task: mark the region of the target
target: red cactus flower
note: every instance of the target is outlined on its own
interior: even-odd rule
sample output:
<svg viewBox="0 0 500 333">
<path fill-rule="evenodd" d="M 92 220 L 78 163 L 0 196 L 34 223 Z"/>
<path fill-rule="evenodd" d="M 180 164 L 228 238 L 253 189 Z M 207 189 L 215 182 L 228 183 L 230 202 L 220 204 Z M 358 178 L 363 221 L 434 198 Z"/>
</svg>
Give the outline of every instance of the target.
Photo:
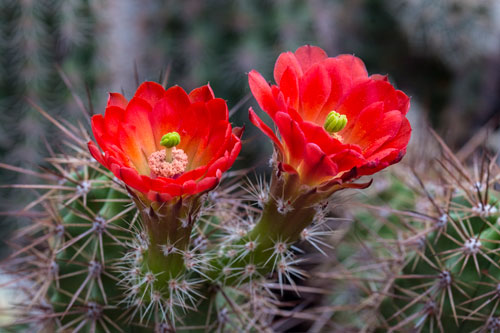
<svg viewBox="0 0 500 333">
<path fill-rule="evenodd" d="M 410 124 L 405 116 L 409 108 L 409 98 L 401 91 L 395 89 L 387 80 L 386 76 L 376 75 L 368 76 L 365 66 L 360 59 L 350 55 L 341 55 L 329 58 L 321 48 L 312 46 L 301 46 L 295 53 L 287 52 L 280 55 L 274 67 L 274 78 L 277 84 L 270 86 L 262 76 L 254 70 L 249 73 L 249 85 L 260 106 L 273 120 L 279 132 L 281 139 L 250 109 L 249 114 L 251 122 L 272 139 L 280 154 L 280 166 L 285 172 L 298 173 L 302 183 L 313 186 L 328 182 L 343 182 L 374 173 L 400 160 L 404 156 L 411 132 Z"/>
<path fill-rule="evenodd" d="M 175 86 L 166 90 L 159 84 L 152 82 L 144 82 L 137 90 L 133 98 L 129 101 L 119 93 L 110 93 L 105 114 L 92 116 L 92 131 L 103 154 L 91 140 L 88 144 L 89 150 L 94 158 L 128 186 L 140 192 L 151 201 L 164 202 L 180 196 L 197 194 L 210 190 L 218 184 L 222 173 L 231 167 L 240 151 L 241 147 L 240 137 L 242 132 L 240 128 L 232 128 L 228 120 L 228 110 L 224 99 L 215 98 L 209 85 L 200 87 L 187 94 L 182 88 Z M 166 144 L 164 136 L 175 132 L 174 138 L 179 139 Z"/>
</svg>

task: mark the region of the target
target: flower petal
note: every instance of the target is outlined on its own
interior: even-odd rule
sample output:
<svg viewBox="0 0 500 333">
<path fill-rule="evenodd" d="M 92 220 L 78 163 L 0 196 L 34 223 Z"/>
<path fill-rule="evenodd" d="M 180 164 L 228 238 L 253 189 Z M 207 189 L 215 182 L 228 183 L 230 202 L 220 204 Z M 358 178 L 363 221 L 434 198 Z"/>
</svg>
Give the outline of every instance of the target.
<svg viewBox="0 0 500 333">
<path fill-rule="evenodd" d="M 395 111 L 386 112 L 378 125 L 370 131 L 366 133 L 361 137 L 359 138 L 361 147 L 364 147 L 364 152 L 365 156 L 369 156 L 382 146 L 386 142 L 394 138 L 399 131 L 404 117 L 399 110 L 393 110 Z"/>
<path fill-rule="evenodd" d="M 92 156 L 102 165 L 106 167 L 107 167 L 107 164 L 104 159 L 102 154 L 95 144 L 91 141 L 87 142 L 88 148 Z"/>
<path fill-rule="evenodd" d="M 149 114 L 149 122 L 151 125 L 151 129 L 155 143 L 157 143 L 157 149 L 160 150 L 159 143 L 163 135 L 169 132 L 174 131 L 179 131 L 179 126 L 181 122 L 181 118 L 184 113 L 177 110 L 173 108 L 168 98 L 164 98 L 155 105 L 153 109 Z M 181 138 L 181 144 L 185 143 L 184 142 L 183 138 Z"/>
<path fill-rule="evenodd" d="M 112 106 L 116 106 L 120 108 L 125 109 L 128 103 L 127 99 L 121 94 L 119 93 L 109 93 L 108 97 L 107 106 L 108 107 Z"/>
<path fill-rule="evenodd" d="M 229 154 L 226 152 L 227 153 L 223 156 L 217 159 L 214 163 L 210 165 L 207 171 L 206 177 L 211 177 L 216 176 L 218 170 L 223 171 L 227 170 L 228 168 Z"/>
<path fill-rule="evenodd" d="M 197 183 L 196 192 L 197 193 L 203 193 L 209 191 L 213 189 L 218 185 L 219 181 L 220 181 L 218 177 L 207 177 Z"/>
<path fill-rule="evenodd" d="M 211 129 L 206 145 L 206 147 L 199 163 L 212 163 L 220 156 L 224 155 L 228 148 L 228 145 L 232 136 L 232 131 L 231 127 L 228 123 L 224 122 L 220 122 Z M 225 126 L 225 132 L 223 129 Z"/>
<path fill-rule="evenodd" d="M 348 146 L 343 144 L 337 139 L 333 136 L 326 132 L 323 127 L 316 124 L 309 122 L 305 121 L 300 124 L 300 127 L 306 137 L 308 142 L 314 143 L 321 147 L 324 152 L 328 155 L 332 154 L 347 148 Z M 361 152 L 360 148 L 357 147 L 352 149 L 357 149 Z"/>
<path fill-rule="evenodd" d="M 125 114 L 125 110 L 119 107 L 115 106 L 110 106 L 106 108 L 104 119 L 107 134 L 115 139 L 118 134 L 120 125 L 123 120 Z"/>
<path fill-rule="evenodd" d="M 180 86 L 173 86 L 166 91 L 164 98 L 159 101 L 155 106 L 149 116 L 149 120 L 151 125 L 154 141 L 157 145 L 157 150 L 160 150 L 159 143 L 162 136 L 167 133 L 173 131 L 179 132 L 181 136 L 181 146 L 183 143 L 183 136 L 187 133 L 182 133 L 183 125 L 185 130 L 186 123 L 189 126 L 194 126 L 192 117 L 188 110 L 191 104 L 191 103 L 187 94 Z"/>
<path fill-rule="evenodd" d="M 405 149 L 402 150 L 393 148 L 389 148 L 380 151 L 376 154 L 372 156 L 372 160 L 365 164 L 360 166 L 359 168 L 355 168 L 354 172 L 351 173 L 356 175 L 352 178 L 357 178 L 366 175 L 370 175 L 379 171 L 391 165 L 400 161 L 405 154 Z"/>
<path fill-rule="evenodd" d="M 182 114 L 182 111 L 189 107 L 191 103 L 189 97 L 185 91 L 184 90 L 184 89 L 179 86 L 173 86 L 166 91 L 165 95 L 165 99 L 168 100 L 170 106 Z"/>
<path fill-rule="evenodd" d="M 296 110 L 299 108 L 299 83 L 298 78 L 294 71 L 290 68 L 287 68 L 283 74 L 279 82 L 279 86 L 286 102 L 289 106 Z"/>
<path fill-rule="evenodd" d="M 302 116 L 304 120 L 315 121 L 319 112 L 320 113 L 330 94 L 331 82 L 324 67 L 318 64 L 310 68 L 310 70 L 301 78 L 300 85 L 300 96 L 302 112 Z"/>
<path fill-rule="evenodd" d="M 199 167 L 188 171 L 179 176 L 179 178 L 175 179 L 175 183 L 181 184 L 182 183 L 190 179 L 197 180 L 203 177 L 205 174 L 208 167 L 207 165 L 203 165 Z"/>
<path fill-rule="evenodd" d="M 141 84 L 135 93 L 134 98 L 140 98 L 145 101 L 152 107 L 161 99 L 165 96 L 165 89 L 159 84 L 155 82 L 148 81 Z"/>
<path fill-rule="evenodd" d="M 197 184 L 194 180 L 188 180 L 182 184 L 182 193 L 185 194 L 190 195 L 195 193 L 196 192 Z"/>
<path fill-rule="evenodd" d="M 193 164 L 195 159 L 201 155 L 204 154 L 211 128 L 213 123 L 210 120 L 210 115 L 206 107 L 206 103 L 202 102 L 198 102 L 190 105 L 184 113 L 180 120 L 177 129 L 171 129 L 178 131 L 181 136 L 181 144 L 177 147 L 184 150 L 189 159 L 188 165 L 188 169 L 195 168 L 201 164 Z"/>
<path fill-rule="evenodd" d="M 148 199 L 148 200 L 152 201 L 161 202 L 165 202 L 170 200 L 174 198 L 175 197 L 170 194 L 165 192 L 166 193 L 161 193 L 154 191 L 149 191 L 146 195 Z"/>
<path fill-rule="evenodd" d="M 285 53 L 281 53 L 278 58 L 275 64 L 274 71 L 274 78 L 276 83 L 280 85 L 284 72 L 288 69 L 295 74 L 296 77 L 302 77 L 303 73 L 301 66 L 295 55 L 291 52 L 287 52 Z"/>
<path fill-rule="evenodd" d="M 292 165 L 298 165 L 302 161 L 304 152 L 304 148 L 306 141 L 304 134 L 299 127 L 297 122 L 292 119 L 289 115 L 283 112 L 278 112 L 275 118 L 275 122 L 283 139 L 285 143 L 287 148 L 284 150 L 287 156 L 288 163 Z"/>
<path fill-rule="evenodd" d="M 304 158 L 302 163 L 300 167 L 299 173 L 306 183 L 310 185 L 317 184 L 323 182 L 327 178 L 331 178 L 337 174 L 337 167 L 328 157 L 321 149 L 319 146 L 313 143 L 307 143 L 304 150 Z"/>
<path fill-rule="evenodd" d="M 241 139 L 241 137 L 242 137 L 245 130 L 245 126 L 241 126 L 243 127 L 233 127 L 232 131 L 235 136 L 239 139 Z"/>
<path fill-rule="evenodd" d="M 381 151 L 385 149 L 393 148 L 399 150 L 405 150 L 407 146 L 410 139 L 412 130 L 409 122 L 407 118 L 403 118 L 398 133 L 391 139 L 385 142 L 382 146 L 378 148 L 378 151 Z"/>
<path fill-rule="evenodd" d="M 381 101 L 384 102 L 384 111 L 398 110 L 401 102 L 395 89 L 389 82 L 377 80 L 367 80 L 353 87 L 349 93 L 343 98 L 337 111 L 341 114 L 346 115 L 347 119 L 355 119 L 363 109 L 373 103 Z"/>
<path fill-rule="evenodd" d="M 135 96 L 129 103 L 126 110 L 123 122 L 129 126 L 125 129 L 134 131 L 128 135 L 133 136 L 147 157 L 154 152 L 158 150 L 151 126 L 150 119 L 151 107 L 149 103 L 142 99 Z M 159 146 L 159 139 L 158 144 Z"/>
<path fill-rule="evenodd" d="M 170 108 L 178 115 L 176 119 L 180 119 L 179 125 L 177 131 L 181 131 L 184 129 L 189 128 L 195 125 L 195 120 L 186 115 L 194 116 L 193 112 L 188 113 L 191 103 L 187 94 L 181 87 L 177 86 L 173 86 L 167 90 L 166 95 L 164 100 L 167 101 L 168 108 Z M 169 121 L 171 124 L 172 122 L 170 119 Z M 160 134 L 163 135 L 164 133 Z M 175 128 L 175 122 L 174 125 Z"/>
<path fill-rule="evenodd" d="M 402 115 L 406 115 L 409 110 L 410 106 L 410 98 L 403 92 L 399 90 L 396 91 L 396 92 L 398 100 L 398 105 L 397 109 L 401 111 L 404 114 Z"/>
<path fill-rule="evenodd" d="M 104 150 L 111 144 L 116 144 L 116 139 L 108 135 L 106 129 L 104 118 L 102 115 L 98 114 L 91 117 L 91 123 L 92 131 L 97 142 L 100 147 Z"/>
<path fill-rule="evenodd" d="M 135 167 L 140 174 L 145 175 L 150 175 L 150 170 L 147 159 L 149 155 L 145 152 L 141 144 L 140 140 L 136 139 L 139 134 L 137 134 L 136 126 L 125 123 L 121 125 L 118 137 L 119 137 L 120 145 L 123 151 L 130 161 Z"/>
<path fill-rule="evenodd" d="M 262 75 L 254 70 L 253 70 L 248 74 L 250 88 L 252 93 L 257 101 L 260 107 L 273 118 L 278 109 L 272 93 L 271 87 L 269 85 L 262 76 Z"/>
<path fill-rule="evenodd" d="M 160 178 L 152 179 L 151 184 L 151 190 L 161 193 L 167 193 L 171 196 L 173 197 L 182 195 L 182 185 L 173 182 L 168 179 L 162 177 L 158 177 Z"/>
<path fill-rule="evenodd" d="M 366 107 L 356 116 L 352 119 L 348 119 L 347 125 L 340 133 L 346 142 L 351 142 L 361 144 L 362 140 L 361 140 L 366 134 L 374 131 L 382 122 L 384 115 L 384 102 L 380 101 L 371 104 Z"/>
<path fill-rule="evenodd" d="M 298 171 L 292 166 L 286 163 L 278 162 L 278 166 L 279 170 L 283 171 L 287 173 L 294 174 L 298 174 Z"/>
<path fill-rule="evenodd" d="M 249 109 L 249 118 L 251 122 L 273 141 L 280 150 L 282 152 L 284 152 L 283 146 L 273 131 L 257 116 L 251 107 Z"/>
<path fill-rule="evenodd" d="M 232 148 L 229 155 L 228 168 L 229 169 L 236 159 L 239 154 L 241 150 L 242 145 L 240 140 L 237 136 L 233 134 L 231 142 Z"/>
<path fill-rule="evenodd" d="M 297 59 L 301 66 L 304 73 L 308 71 L 312 66 L 322 61 L 327 58 L 326 52 L 322 49 L 318 47 L 309 45 L 304 46 L 300 47 L 295 51 L 295 55 Z"/>
<path fill-rule="evenodd" d="M 209 84 L 206 85 L 192 90 L 189 94 L 189 98 L 191 102 L 191 103 L 202 102 L 207 102 L 215 98 L 213 91 Z"/>
<path fill-rule="evenodd" d="M 193 140 L 196 145 L 194 150 L 191 148 L 187 154 L 192 154 L 193 158 L 190 162 L 190 168 L 194 168 L 204 164 L 209 164 L 216 160 L 227 149 L 227 145 L 232 134 L 230 123 L 223 121 L 219 121 L 219 122 L 209 125 L 207 129 L 208 134 L 202 137 L 200 136 Z"/>
<path fill-rule="evenodd" d="M 328 156 L 336 163 L 339 172 L 351 170 L 353 168 L 364 164 L 367 162 L 362 154 L 352 149 L 345 149 L 333 155 Z"/>
<path fill-rule="evenodd" d="M 330 111 L 337 109 L 341 100 L 350 90 L 355 84 L 368 79 L 368 75 L 364 63 L 359 58 L 349 55 L 340 55 L 336 57 L 324 60 L 323 64 L 331 81 L 331 91 L 327 102 L 326 102 L 322 112 L 318 113 L 318 117 L 316 118 L 316 122 L 321 122 Z"/>
<path fill-rule="evenodd" d="M 147 177 L 144 178 L 139 175 L 136 170 L 126 167 L 121 167 L 120 170 L 120 176 L 119 178 L 123 180 L 127 185 L 141 192 L 148 192 L 150 189 L 150 187 L 146 180 L 147 180 Z"/>
<path fill-rule="evenodd" d="M 229 119 L 228 108 L 225 100 L 224 100 L 220 98 L 215 98 L 206 103 L 206 107 L 210 118 L 214 120 L 211 121 L 223 120 L 227 120 Z"/>
</svg>

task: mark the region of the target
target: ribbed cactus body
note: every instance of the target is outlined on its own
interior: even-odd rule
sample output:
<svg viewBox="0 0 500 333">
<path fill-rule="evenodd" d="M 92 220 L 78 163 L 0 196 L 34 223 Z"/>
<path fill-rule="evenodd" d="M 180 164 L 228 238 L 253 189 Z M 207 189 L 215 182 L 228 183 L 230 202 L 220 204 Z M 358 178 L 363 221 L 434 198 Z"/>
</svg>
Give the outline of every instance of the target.
<svg viewBox="0 0 500 333">
<path fill-rule="evenodd" d="M 357 221 L 337 248 L 338 257 L 345 269 L 338 272 L 339 286 L 333 287 L 332 302 L 339 304 L 358 301 L 357 311 L 370 317 L 360 321 L 357 317 L 335 315 L 334 319 L 346 325 L 399 332 L 494 332 L 498 329 L 497 320 L 499 313 L 500 268 L 498 257 L 500 252 L 499 193 L 495 183 L 499 176 L 499 167 L 492 162 L 485 162 L 481 172 L 462 165 L 456 160 L 451 163 L 442 162 L 442 174 L 414 174 L 411 181 L 401 172 L 398 177 L 387 176 L 385 185 L 367 197 L 370 209 L 356 213 Z M 443 154 L 450 160 L 449 150 Z M 346 282 L 350 277 L 354 281 Z"/>
<path fill-rule="evenodd" d="M 53 250 L 57 266 L 56 279 L 53 283 L 47 295 L 62 326 L 70 328 L 81 326 L 82 331 L 94 331 L 105 332 L 104 327 L 111 326 L 103 319 L 105 315 L 115 323 L 123 312 L 119 305 L 123 291 L 118 288 L 117 283 L 121 278 L 115 266 L 119 259 L 123 257 L 125 243 L 130 236 L 128 229 L 128 222 L 132 221 L 134 213 L 122 215 L 128 204 L 124 199 L 128 198 L 124 193 L 107 185 L 99 188 L 97 184 L 95 190 L 91 187 L 86 195 L 86 203 L 80 200 L 75 201 L 61 210 L 60 237 L 64 242 L 58 240 Z M 109 178 L 101 176 L 96 180 L 109 183 Z"/>
</svg>

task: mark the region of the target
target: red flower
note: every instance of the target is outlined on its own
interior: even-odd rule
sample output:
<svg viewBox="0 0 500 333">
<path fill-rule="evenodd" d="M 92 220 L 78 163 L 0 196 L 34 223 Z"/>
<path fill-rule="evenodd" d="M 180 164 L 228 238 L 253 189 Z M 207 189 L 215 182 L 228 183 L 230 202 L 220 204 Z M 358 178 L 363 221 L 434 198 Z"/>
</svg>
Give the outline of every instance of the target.
<svg viewBox="0 0 500 333">
<path fill-rule="evenodd" d="M 388 82 L 386 77 L 379 75 L 368 76 L 365 66 L 360 59 L 350 55 L 340 55 L 334 58 L 328 57 L 321 48 L 312 46 L 301 46 L 295 53 L 287 52 L 280 55 L 275 65 L 274 76 L 277 85 L 270 86 L 262 76 L 254 70 L 249 73 L 250 88 L 260 106 L 273 120 L 279 132 L 281 139 L 250 109 L 249 114 L 251 122 L 273 140 L 280 154 L 280 166 L 284 171 L 299 174 L 302 183 L 313 186 L 332 181 L 343 182 L 374 173 L 400 160 L 404 156 L 411 132 L 410 124 L 405 116 L 409 108 L 409 98 L 401 91 L 397 90 Z M 347 123 L 339 124 L 340 131 L 331 134 L 325 130 L 325 121 L 331 111 L 337 111 L 337 117 L 345 116 Z"/>
<path fill-rule="evenodd" d="M 242 132 L 240 128 L 232 128 L 228 120 L 228 110 L 224 99 L 215 98 L 209 85 L 203 86 L 194 90 L 188 95 L 181 87 L 175 86 L 167 90 L 157 83 L 145 81 L 137 90 L 133 98 L 129 102 L 120 93 L 110 93 L 105 114 L 92 116 L 92 128 L 96 141 L 104 153 L 102 154 L 92 140 L 88 144 L 89 150 L 94 158 L 128 186 L 142 193 L 151 201 L 167 201 L 180 196 L 197 194 L 210 190 L 218 184 L 222 173 L 231 167 L 241 149 L 240 137 Z M 163 135 L 170 132 L 178 132 L 181 142 L 174 150 L 181 151 L 184 159 L 176 169 L 177 174 L 167 177 L 153 173 L 150 166 L 158 161 L 151 157 L 165 149 L 160 144 Z"/>
</svg>

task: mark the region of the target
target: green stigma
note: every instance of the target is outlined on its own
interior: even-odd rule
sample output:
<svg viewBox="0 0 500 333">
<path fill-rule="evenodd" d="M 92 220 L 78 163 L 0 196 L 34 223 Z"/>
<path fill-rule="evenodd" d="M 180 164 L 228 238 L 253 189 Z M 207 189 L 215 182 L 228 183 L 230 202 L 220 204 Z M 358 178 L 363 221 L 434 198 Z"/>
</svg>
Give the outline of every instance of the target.
<svg viewBox="0 0 500 333">
<path fill-rule="evenodd" d="M 335 111 L 331 111 L 327 116 L 324 125 L 324 127 L 327 132 L 332 133 L 338 132 L 343 129 L 344 129 L 347 123 L 347 119 L 345 115 L 342 115 Z"/>
<path fill-rule="evenodd" d="M 163 146 L 167 148 L 171 148 L 177 146 L 180 142 L 180 136 L 177 132 L 173 131 L 175 132 L 170 132 L 162 136 L 160 143 Z"/>
</svg>

